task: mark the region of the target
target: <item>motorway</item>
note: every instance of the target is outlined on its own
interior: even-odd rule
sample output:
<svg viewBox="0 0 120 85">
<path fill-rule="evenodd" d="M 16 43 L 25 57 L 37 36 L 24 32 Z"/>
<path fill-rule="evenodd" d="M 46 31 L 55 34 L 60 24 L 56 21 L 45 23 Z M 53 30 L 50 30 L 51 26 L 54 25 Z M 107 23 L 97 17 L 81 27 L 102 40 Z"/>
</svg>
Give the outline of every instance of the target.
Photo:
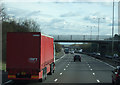
<svg viewBox="0 0 120 85">
<path fill-rule="evenodd" d="M 94 58 L 83 54 L 78 54 L 81 55 L 81 60 L 82 58 L 81 62 L 78 61 L 74 62 L 73 59 L 74 54 L 66 54 L 59 59 L 57 59 L 55 63 L 56 63 L 56 70 L 54 74 L 52 75 L 48 75 L 46 80 L 41 83 L 41 82 L 36 81 L 22 82 L 23 83 L 19 82 L 15 83 L 15 82 L 11 84 L 18 85 L 39 85 L 44 83 L 48 84 L 46 83 L 55 83 L 59 84 L 66 83 L 70 83 L 83 84 L 88 85 L 86 84 L 91 85 L 89 84 L 94 85 L 98 85 L 98 84 L 102 85 L 106 84 L 104 85 L 111 85 L 112 81 L 111 74 L 113 73 L 111 72 L 114 68 L 114 67 L 97 59 Z"/>
</svg>

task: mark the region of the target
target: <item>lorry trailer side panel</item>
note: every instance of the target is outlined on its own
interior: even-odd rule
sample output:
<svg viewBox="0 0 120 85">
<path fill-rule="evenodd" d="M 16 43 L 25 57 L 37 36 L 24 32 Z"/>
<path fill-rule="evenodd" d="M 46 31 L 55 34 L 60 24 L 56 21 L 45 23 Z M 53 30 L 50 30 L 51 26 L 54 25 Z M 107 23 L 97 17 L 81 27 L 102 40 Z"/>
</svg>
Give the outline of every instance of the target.
<svg viewBox="0 0 120 85">
<path fill-rule="evenodd" d="M 53 38 L 48 37 L 44 35 L 41 35 L 41 57 L 42 55 L 41 59 L 41 63 L 40 67 L 41 65 L 41 70 L 47 66 L 47 65 L 52 63 L 53 61 L 54 63 L 54 50 L 53 45 L 54 47 L 53 41 L 54 43 Z"/>
</svg>

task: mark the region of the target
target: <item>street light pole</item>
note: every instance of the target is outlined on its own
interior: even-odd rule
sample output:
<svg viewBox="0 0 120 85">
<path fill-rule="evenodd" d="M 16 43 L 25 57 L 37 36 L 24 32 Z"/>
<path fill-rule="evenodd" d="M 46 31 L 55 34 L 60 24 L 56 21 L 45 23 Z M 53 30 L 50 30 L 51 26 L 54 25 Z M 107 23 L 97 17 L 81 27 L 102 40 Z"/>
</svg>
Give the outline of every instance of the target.
<svg viewBox="0 0 120 85">
<path fill-rule="evenodd" d="M 96 26 L 91 27 L 93 26 L 88 26 L 86 27 L 90 27 L 90 40 L 92 40 L 92 28 Z"/>
<path fill-rule="evenodd" d="M 112 27 L 112 56 L 114 52 L 114 0 L 113 1 L 113 14 Z"/>
<path fill-rule="evenodd" d="M 98 41 L 99 39 L 99 28 L 100 18 L 98 18 Z"/>
<path fill-rule="evenodd" d="M 97 19 L 98 21 L 97 20 L 98 24 L 98 39 L 99 41 L 99 37 L 100 29 L 100 20 L 101 18 L 99 16 Z M 104 18 L 102 18 L 102 19 L 106 19 Z M 92 18 L 95 19 L 96 19 L 96 18 Z"/>
<path fill-rule="evenodd" d="M 91 27 L 91 41 L 92 39 L 92 25 Z"/>
</svg>

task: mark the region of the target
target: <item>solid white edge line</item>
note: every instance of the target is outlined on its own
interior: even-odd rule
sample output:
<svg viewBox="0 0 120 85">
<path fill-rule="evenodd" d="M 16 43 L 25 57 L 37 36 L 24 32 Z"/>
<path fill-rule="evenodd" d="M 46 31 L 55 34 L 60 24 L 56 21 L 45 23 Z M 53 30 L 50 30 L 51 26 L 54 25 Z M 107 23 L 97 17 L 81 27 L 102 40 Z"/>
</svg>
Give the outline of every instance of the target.
<svg viewBox="0 0 120 85">
<path fill-rule="evenodd" d="M 60 60 L 58 59 L 56 60 L 54 61 L 56 62 Z"/>
<path fill-rule="evenodd" d="M 105 64 L 115 69 L 115 67 L 109 64 L 104 62 Z"/>
<path fill-rule="evenodd" d="M 105 64 L 115 69 L 115 67 L 107 63 L 97 59 L 96 60 Z"/>
<path fill-rule="evenodd" d="M 11 80 L 8 81 L 3 84 L 7 84 L 13 81 Z"/>
<path fill-rule="evenodd" d="M 64 55 L 61 57 L 59 58 L 61 59 L 66 56 Z M 56 60 L 54 61 L 56 62 L 60 60 L 58 59 Z"/>
<path fill-rule="evenodd" d="M 64 54 L 61 58 L 65 57 L 65 56 Z"/>
</svg>

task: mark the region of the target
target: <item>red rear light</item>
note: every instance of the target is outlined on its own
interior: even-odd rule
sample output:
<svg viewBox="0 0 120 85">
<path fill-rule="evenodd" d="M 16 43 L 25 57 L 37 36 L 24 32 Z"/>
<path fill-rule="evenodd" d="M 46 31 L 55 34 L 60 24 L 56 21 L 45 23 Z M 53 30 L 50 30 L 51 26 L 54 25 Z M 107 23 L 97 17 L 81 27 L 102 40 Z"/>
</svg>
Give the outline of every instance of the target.
<svg viewBox="0 0 120 85">
<path fill-rule="evenodd" d="M 119 74 L 116 74 L 116 77 L 119 77 Z"/>
<path fill-rule="evenodd" d="M 116 81 L 119 76 L 119 74 L 116 74 L 116 77 L 115 79 Z"/>
</svg>

